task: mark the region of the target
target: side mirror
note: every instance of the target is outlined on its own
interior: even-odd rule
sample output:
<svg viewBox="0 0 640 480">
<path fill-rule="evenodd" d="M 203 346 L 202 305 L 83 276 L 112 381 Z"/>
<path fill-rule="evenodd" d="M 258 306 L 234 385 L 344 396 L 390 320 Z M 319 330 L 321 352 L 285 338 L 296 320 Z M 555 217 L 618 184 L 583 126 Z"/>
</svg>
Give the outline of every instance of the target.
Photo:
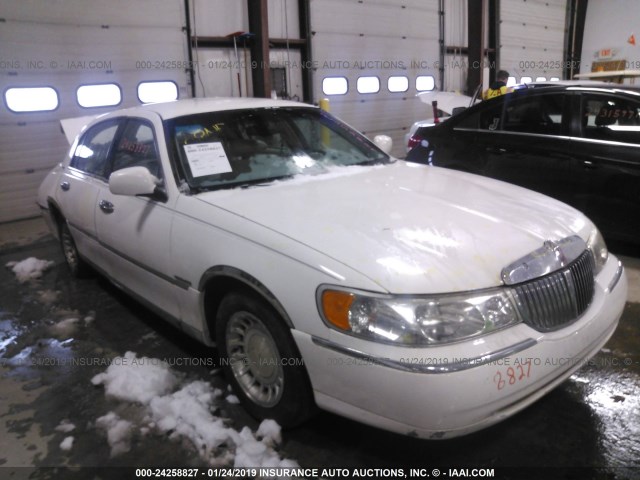
<svg viewBox="0 0 640 480">
<path fill-rule="evenodd" d="M 466 107 L 455 107 L 452 111 L 452 116 L 454 116 L 466 110 L 468 108 Z"/>
<path fill-rule="evenodd" d="M 384 135 L 376 135 L 373 140 L 373 143 L 385 153 L 389 155 L 391 152 L 393 144 L 391 137 Z"/>
<path fill-rule="evenodd" d="M 156 194 L 160 180 L 150 173 L 148 169 L 140 166 L 135 166 L 118 170 L 112 173 L 109 179 L 109 188 L 111 192 L 116 195 L 124 195 L 131 196 L 146 195 L 150 196 Z"/>
</svg>

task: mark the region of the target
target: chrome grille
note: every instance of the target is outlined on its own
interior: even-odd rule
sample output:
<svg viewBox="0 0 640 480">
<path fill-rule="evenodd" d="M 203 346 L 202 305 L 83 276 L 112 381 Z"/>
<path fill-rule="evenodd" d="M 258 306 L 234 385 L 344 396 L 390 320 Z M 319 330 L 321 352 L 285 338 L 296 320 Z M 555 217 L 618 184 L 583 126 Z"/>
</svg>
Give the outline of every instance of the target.
<svg viewBox="0 0 640 480">
<path fill-rule="evenodd" d="M 517 305 L 521 316 L 526 324 L 539 331 L 549 331 L 561 328 L 573 322 L 587 309 L 591 302 L 594 294 L 594 272 L 595 266 L 593 258 L 589 250 L 585 250 L 577 259 L 566 267 L 555 272 L 528 282 L 513 286 Z"/>
</svg>

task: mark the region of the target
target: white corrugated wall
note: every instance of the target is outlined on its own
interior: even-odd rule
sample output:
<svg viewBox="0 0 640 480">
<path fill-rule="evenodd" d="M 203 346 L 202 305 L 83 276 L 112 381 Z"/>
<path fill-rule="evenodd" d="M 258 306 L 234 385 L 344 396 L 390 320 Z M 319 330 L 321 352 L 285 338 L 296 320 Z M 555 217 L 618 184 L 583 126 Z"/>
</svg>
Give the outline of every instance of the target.
<svg viewBox="0 0 640 480">
<path fill-rule="evenodd" d="M 79 85 L 117 82 L 123 93 L 122 107 L 137 104 L 136 87 L 141 80 L 172 80 L 178 85 L 180 97 L 190 96 L 188 73 L 182 68 L 156 68 L 164 61 L 187 61 L 184 0 L 113 0 L 109 2 L 78 0 L 60 0 L 44 3 L 39 0 L 0 0 L 0 92 L 14 86 L 52 86 L 61 98 L 59 108 L 53 112 L 16 114 L 0 104 L 0 222 L 36 215 L 35 192 L 46 171 L 61 158 L 68 145 L 59 128 L 59 119 L 101 113 L 115 107 L 87 109 L 78 106 L 74 96 Z M 404 156 L 404 136 L 413 122 L 432 116 L 429 107 L 415 98 L 417 76 L 431 76 L 439 89 L 439 0 L 310 0 L 314 102 L 328 96 L 321 90 L 325 77 L 344 77 L 348 83 L 347 94 L 330 96 L 332 112 L 371 137 L 383 133 L 393 137 L 395 155 Z M 562 74 L 566 0 L 501 0 L 500 5 L 500 65 L 519 80 L 524 76 L 548 78 Z M 196 81 L 197 95 L 238 95 L 237 81 L 239 73 L 244 96 L 251 93 L 250 69 L 234 68 L 235 52 L 229 49 L 194 49 L 200 68 Z M 225 36 L 234 31 L 248 31 L 248 14 L 246 0 L 190 0 L 194 36 Z M 298 6 L 295 0 L 269 0 L 268 7 L 270 37 L 299 39 Z M 445 0 L 445 45 L 465 47 L 467 43 L 466 0 Z M 294 98 L 302 95 L 302 77 L 298 50 L 273 49 L 270 58 L 273 65 L 286 67 L 289 92 Z M 450 54 L 445 57 L 445 90 L 462 90 L 466 84 L 466 56 Z M 381 84 L 376 93 L 358 93 L 358 77 L 375 76 Z M 407 91 L 390 92 L 387 83 L 390 77 L 407 77 Z M 239 49 L 240 61 L 244 61 L 244 48 Z"/>
<path fill-rule="evenodd" d="M 329 96 L 332 112 L 371 138 L 378 134 L 389 134 L 394 142 L 394 155 L 405 155 L 403 137 L 413 122 L 430 116 L 426 105 L 416 98 L 415 78 L 419 75 L 432 75 L 437 81 L 439 52 L 438 2 L 418 0 L 311 0 L 312 53 L 317 67 L 314 73 L 314 99 L 326 97 L 322 90 L 323 79 L 327 77 L 343 77 L 347 79 L 349 88 L 346 94 Z M 378 93 L 357 93 L 357 79 L 364 76 L 379 77 L 380 89 Z M 387 81 L 390 76 L 408 76 L 409 87 L 406 92 L 388 92 Z"/>
<path fill-rule="evenodd" d="M 0 0 L 0 91 L 3 98 L 7 88 L 50 86 L 58 92 L 59 106 L 55 111 L 35 113 L 14 113 L 7 108 L 6 102 L 0 102 L 0 222 L 29 217 L 39 214 L 35 203 L 37 188 L 47 171 L 62 158 L 69 146 L 61 130 L 59 119 L 100 114 L 115 108 L 139 104 L 137 88 L 140 81 L 169 80 L 177 84 L 180 97 L 190 96 L 187 73 L 176 62 L 187 61 L 184 6 L 183 0 L 112 0 L 108 2 L 77 0 L 43 2 L 39 0 Z M 79 106 L 76 100 L 76 89 L 83 84 L 117 83 L 122 90 L 122 103 L 116 107 L 86 109 Z"/>
<path fill-rule="evenodd" d="M 524 77 L 531 77 L 534 81 L 538 77 L 543 77 L 548 80 L 553 77 L 562 78 L 563 70 L 562 66 L 565 38 L 565 32 L 567 0 L 501 0 L 500 5 L 500 64 L 498 68 L 508 71 L 519 82 Z"/>
</svg>

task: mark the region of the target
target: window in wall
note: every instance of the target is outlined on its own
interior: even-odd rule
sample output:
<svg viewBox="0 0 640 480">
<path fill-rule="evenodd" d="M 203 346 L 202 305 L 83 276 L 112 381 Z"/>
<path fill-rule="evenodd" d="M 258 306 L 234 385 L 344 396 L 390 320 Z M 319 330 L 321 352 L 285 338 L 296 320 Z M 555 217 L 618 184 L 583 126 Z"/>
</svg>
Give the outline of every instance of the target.
<svg viewBox="0 0 640 480">
<path fill-rule="evenodd" d="M 526 76 L 522 76 L 520 82 L 522 84 L 531 83 L 532 81 L 532 77 Z"/>
<path fill-rule="evenodd" d="M 15 87 L 6 90 L 4 96 L 5 102 L 9 110 L 17 113 L 26 112 L 41 112 L 52 111 L 58 108 L 59 104 L 58 93 L 51 87 Z"/>
<path fill-rule="evenodd" d="M 387 87 L 390 92 L 406 92 L 409 87 L 409 79 L 405 76 L 392 76 L 388 78 Z"/>
<path fill-rule="evenodd" d="M 509 78 L 508 76 L 507 87 L 512 87 L 517 84 L 516 79 L 515 77 L 511 76 Z"/>
<path fill-rule="evenodd" d="M 357 92 L 363 94 L 378 93 L 380 89 L 380 81 L 378 77 L 372 76 L 365 76 L 357 78 Z"/>
<path fill-rule="evenodd" d="M 83 85 L 77 89 L 76 94 L 78 104 L 82 107 L 87 108 L 114 106 L 120 104 L 122 100 L 122 95 L 120 87 L 115 84 L 111 83 L 109 84 Z"/>
<path fill-rule="evenodd" d="M 416 77 L 416 91 L 430 91 L 435 89 L 435 80 L 433 76 L 423 76 L 425 75 Z"/>
<path fill-rule="evenodd" d="M 152 82 L 141 82 L 138 86 L 137 90 L 138 98 L 141 103 L 154 103 L 172 101 L 178 99 L 178 87 L 173 81 L 154 81 Z"/>
<path fill-rule="evenodd" d="M 547 78 L 543 76 L 538 76 L 540 77 L 536 77 L 536 82 L 543 82 L 547 80 Z"/>
<path fill-rule="evenodd" d="M 322 86 L 322 90 L 325 95 L 343 95 L 347 93 L 348 89 L 348 82 L 346 77 L 327 77 L 323 79 Z"/>
</svg>

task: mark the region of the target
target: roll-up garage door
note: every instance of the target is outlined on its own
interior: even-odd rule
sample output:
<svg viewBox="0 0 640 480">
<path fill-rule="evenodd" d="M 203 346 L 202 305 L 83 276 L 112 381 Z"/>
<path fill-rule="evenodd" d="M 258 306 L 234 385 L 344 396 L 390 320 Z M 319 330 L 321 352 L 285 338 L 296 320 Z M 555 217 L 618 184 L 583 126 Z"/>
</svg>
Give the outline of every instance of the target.
<svg viewBox="0 0 640 480">
<path fill-rule="evenodd" d="M 438 2 L 426 2 L 422 0 L 407 0 L 400 2 L 396 0 L 311 0 L 312 52 L 316 60 L 314 78 L 314 99 L 330 98 L 330 111 L 371 138 L 378 134 L 389 134 L 394 142 L 394 155 L 405 156 L 403 137 L 414 121 L 430 117 L 427 106 L 415 96 L 418 91 L 433 88 L 438 77 L 439 34 Z"/>
<path fill-rule="evenodd" d="M 65 118 L 97 115 L 119 108 L 141 104 L 139 89 L 141 82 L 158 82 L 153 84 L 174 89 L 178 97 L 190 96 L 188 85 L 184 2 L 180 0 L 112 0 L 108 2 L 69 0 L 62 2 L 43 2 L 39 0 L 0 0 L 0 91 L 4 100 L 0 104 L 0 223 L 38 215 L 36 196 L 38 186 L 48 170 L 63 158 L 69 146 L 59 121 Z M 46 111 L 21 111 L 26 100 L 26 108 Z M 107 102 L 108 106 L 90 106 L 96 103 Z M 142 100 L 153 99 L 153 87 L 150 95 Z"/>
<path fill-rule="evenodd" d="M 566 0 L 538 0 L 516 1 L 500 1 L 500 63 L 499 68 L 506 70 L 514 77 L 518 83 L 540 80 L 562 79 L 563 70 L 566 12 L 567 4 Z"/>
</svg>

